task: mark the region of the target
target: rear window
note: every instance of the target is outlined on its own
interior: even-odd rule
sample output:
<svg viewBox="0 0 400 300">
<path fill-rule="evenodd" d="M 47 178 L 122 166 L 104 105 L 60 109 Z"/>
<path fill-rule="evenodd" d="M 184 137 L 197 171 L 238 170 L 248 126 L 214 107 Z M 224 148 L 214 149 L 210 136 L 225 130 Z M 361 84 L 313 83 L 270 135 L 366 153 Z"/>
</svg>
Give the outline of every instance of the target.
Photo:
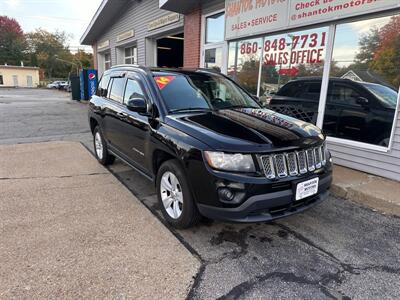
<svg viewBox="0 0 400 300">
<path fill-rule="evenodd" d="M 289 83 L 282 87 L 280 91 L 278 91 L 277 95 L 287 97 L 304 99 L 313 100 L 318 100 L 320 96 L 321 86 L 321 82 L 302 82 L 304 83 L 296 82 L 292 82 L 294 83 Z"/>
<path fill-rule="evenodd" d="M 102 97 L 107 97 L 107 90 L 110 79 L 110 75 L 106 74 L 108 75 L 103 75 L 99 83 L 96 95 Z"/>
<path fill-rule="evenodd" d="M 291 97 L 295 97 L 299 94 L 301 93 L 302 85 L 303 84 L 299 83 L 295 82 L 296 83 L 289 83 L 282 87 L 277 93 L 277 95 L 282 96 Z"/>
</svg>

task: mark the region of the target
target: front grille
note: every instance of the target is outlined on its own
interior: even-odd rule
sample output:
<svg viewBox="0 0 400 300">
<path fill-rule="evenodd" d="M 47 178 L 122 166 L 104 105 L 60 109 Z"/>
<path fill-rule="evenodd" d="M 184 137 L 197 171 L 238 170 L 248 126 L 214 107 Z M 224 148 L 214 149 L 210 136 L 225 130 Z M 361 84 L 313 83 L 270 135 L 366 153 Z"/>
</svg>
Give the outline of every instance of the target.
<svg viewBox="0 0 400 300">
<path fill-rule="evenodd" d="M 265 155 L 260 156 L 260 161 L 265 175 L 268 179 L 283 178 L 289 176 L 295 176 L 316 170 L 322 168 L 326 164 L 325 151 L 324 145 L 321 146 L 299 151 Z"/>
</svg>

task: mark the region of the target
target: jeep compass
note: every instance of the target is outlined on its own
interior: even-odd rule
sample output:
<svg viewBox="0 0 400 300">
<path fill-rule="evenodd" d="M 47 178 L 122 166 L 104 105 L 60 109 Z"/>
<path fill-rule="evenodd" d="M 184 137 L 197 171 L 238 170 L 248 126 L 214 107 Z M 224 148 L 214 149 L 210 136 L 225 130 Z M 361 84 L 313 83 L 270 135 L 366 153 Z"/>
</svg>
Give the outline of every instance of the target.
<svg viewBox="0 0 400 300">
<path fill-rule="evenodd" d="M 214 219 L 239 222 L 250 222 L 267 221 L 300 212 L 322 201 L 327 198 L 332 179 L 331 157 L 320 129 L 311 124 L 261 107 L 256 98 L 226 76 L 208 70 L 160 69 L 127 65 L 114 67 L 103 74 L 96 95 L 91 99 L 89 107 L 89 120 L 94 139 L 95 156 L 102 165 L 112 164 L 116 156 L 155 184 L 160 207 L 166 220 L 175 227 L 185 228 L 195 225 L 202 216 Z"/>
</svg>

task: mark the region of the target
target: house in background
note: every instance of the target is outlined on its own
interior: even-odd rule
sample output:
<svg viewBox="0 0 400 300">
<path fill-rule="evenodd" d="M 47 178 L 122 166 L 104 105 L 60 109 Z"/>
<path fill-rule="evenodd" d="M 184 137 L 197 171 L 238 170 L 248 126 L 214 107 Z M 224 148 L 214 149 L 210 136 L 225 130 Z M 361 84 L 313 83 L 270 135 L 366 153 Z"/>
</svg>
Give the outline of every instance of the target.
<svg viewBox="0 0 400 300">
<path fill-rule="evenodd" d="M 6 65 L 0 65 L 0 87 L 17 87 L 32 88 L 36 88 L 39 84 L 40 80 L 39 79 L 39 67 L 12 66 Z"/>
<path fill-rule="evenodd" d="M 396 87 L 387 83 L 387 80 L 386 80 L 381 76 L 375 72 L 371 70 L 367 69 L 369 70 L 350 70 L 340 77 L 346 79 L 347 79 L 359 82 L 367 82 L 387 86 L 392 89 L 397 91 Z"/>
</svg>

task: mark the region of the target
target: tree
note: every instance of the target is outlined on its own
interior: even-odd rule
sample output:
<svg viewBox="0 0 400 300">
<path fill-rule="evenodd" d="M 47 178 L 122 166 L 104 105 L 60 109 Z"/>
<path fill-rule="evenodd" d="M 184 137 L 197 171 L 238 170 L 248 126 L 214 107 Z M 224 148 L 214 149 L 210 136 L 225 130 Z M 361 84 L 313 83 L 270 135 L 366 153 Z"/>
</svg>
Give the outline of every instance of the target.
<svg viewBox="0 0 400 300">
<path fill-rule="evenodd" d="M 396 16 L 391 18 L 390 22 L 384 26 L 379 30 L 379 36 L 380 44 L 376 51 L 374 55 L 374 59 L 369 64 L 371 68 L 381 75 L 392 85 L 396 88 L 400 86 L 400 16 Z"/>
<path fill-rule="evenodd" d="M 62 61 L 63 60 L 68 61 L 72 61 L 72 55 L 66 45 L 66 42 L 68 37 L 65 32 L 56 31 L 55 33 L 51 33 L 43 29 L 36 29 L 36 30 L 26 35 L 27 39 L 30 62 L 32 65 L 36 65 L 45 70 L 45 75 L 49 78 L 65 78 L 71 70 L 71 65 Z"/>
<path fill-rule="evenodd" d="M 366 70 L 371 69 L 387 80 L 388 84 L 398 87 L 400 84 L 400 16 L 395 16 L 390 19 L 390 21 L 380 29 L 374 28 L 366 35 L 362 37 L 359 42 L 360 50 L 356 57 L 355 63 L 351 66 L 353 69 Z"/>
<path fill-rule="evenodd" d="M 25 52 L 26 48 L 26 43 L 24 34 L 19 23 L 14 19 L 10 18 L 6 16 L 0 16 L 0 64 L 19 65 L 24 59 Z"/>
<path fill-rule="evenodd" d="M 84 68 L 92 68 L 93 66 L 93 55 L 90 53 L 88 53 L 83 50 L 78 50 L 73 56 L 73 60 L 79 64 Z"/>
</svg>

